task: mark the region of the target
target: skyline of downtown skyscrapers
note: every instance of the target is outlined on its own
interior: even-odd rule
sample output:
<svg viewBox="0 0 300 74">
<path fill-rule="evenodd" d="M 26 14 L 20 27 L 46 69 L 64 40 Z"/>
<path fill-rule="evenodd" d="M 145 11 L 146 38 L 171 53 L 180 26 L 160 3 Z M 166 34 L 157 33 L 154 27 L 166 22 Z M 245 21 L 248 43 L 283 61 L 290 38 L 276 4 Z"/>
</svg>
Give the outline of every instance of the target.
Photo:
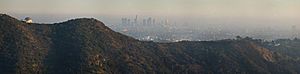
<svg viewBox="0 0 300 74">
<path fill-rule="evenodd" d="M 133 25 L 170 25 L 169 20 L 168 19 L 164 19 L 158 18 L 160 19 L 151 17 L 145 17 L 139 18 L 137 14 L 134 18 L 130 18 L 126 17 L 121 18 L 121 22 L 120 25 L 124 25 L 128 26 Z"/>
</svg>

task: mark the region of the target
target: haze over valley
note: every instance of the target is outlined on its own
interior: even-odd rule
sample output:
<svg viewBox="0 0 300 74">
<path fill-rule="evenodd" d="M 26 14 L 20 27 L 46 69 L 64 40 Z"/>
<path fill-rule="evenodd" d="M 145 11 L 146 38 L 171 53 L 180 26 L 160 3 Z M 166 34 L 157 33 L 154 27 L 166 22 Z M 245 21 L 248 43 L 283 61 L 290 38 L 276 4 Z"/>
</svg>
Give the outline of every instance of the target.
<svg viewBox="0 0 300 74">
<path fill-rule="evenodd" d="M 200 40 L 203 41 L 211 40 L 230 39 L 234 38 L 236 36 L 250 37 L 269 40 L 288 38 L 292 39 L 299 36 L 300 22 L 297 20 L 300 19 L 300 1 L 296 0 L 263 0 L 265 1 L 257 0 L 228 0 L 224 1 L 220 0 L 164 0 L 165 1 L 157 0 L 153 0 L 149 1 L 145 0 L 130 0 L 126 1 L 120 0 L 86 0 L 88 1 L 74 0 L 67 1 L 55 0 L 48 1 L 42 0 L 28 0 L 24 1 L 14 0 L 3 0 L 0 4 L 0 8 L 1 12 L 14 16 L 21 20 L 26 17 L 30 17 L 37 23 L 55 23 L 65 21 L 72 18 L 89 17 L 95 18 L 104 22 L 108 26 L 114 30 L 141 40 L 150 36 L 153 37 L 159 37 L 160 39 L 167 40 L 174 39 L 171 41 L 185 39 L 196 41 Z M 140 25 L 144 25 L 142 20 L 151 18 L 156 20 L 154 24 L 143 26 L 137 26 Z M 122 23 L 122 18 L 129 18 L 131 24 L 126 24 Z M 166 24 L 159 24 L 168 20 L 168 32 L 165 25 Z M 138 16 L 137 23 L 132 23 L 137 15 Z M 125 34 L 123 30 L 129 30 Z M 167 35 L 162 37 L 160 34 Z M 173 36 L 172 38 L 166 36 Z"/>
</svg>

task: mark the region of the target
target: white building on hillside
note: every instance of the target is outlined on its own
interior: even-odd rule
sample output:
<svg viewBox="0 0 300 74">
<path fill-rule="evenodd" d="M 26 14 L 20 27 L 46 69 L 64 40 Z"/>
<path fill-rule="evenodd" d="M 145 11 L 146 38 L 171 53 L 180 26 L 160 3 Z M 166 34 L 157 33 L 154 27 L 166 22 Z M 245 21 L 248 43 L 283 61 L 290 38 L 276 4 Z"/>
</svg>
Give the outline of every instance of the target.
<svg viewBox="0 0 300 74">
<path fill-rule="evenodd" d="M 23 20 L 27 23 L 32 23 L 33 22 L 31 18 L 29 17 L 27 17 Z"/>
</svg>

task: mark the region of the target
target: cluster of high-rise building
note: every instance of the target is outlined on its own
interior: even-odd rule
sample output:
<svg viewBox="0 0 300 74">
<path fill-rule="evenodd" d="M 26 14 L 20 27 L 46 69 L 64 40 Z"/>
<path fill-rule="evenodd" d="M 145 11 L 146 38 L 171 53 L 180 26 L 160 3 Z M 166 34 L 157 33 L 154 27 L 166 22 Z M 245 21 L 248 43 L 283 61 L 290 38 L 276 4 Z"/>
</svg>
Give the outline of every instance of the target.
<svg viewBox="0 0 300 74">
<path fill-rule="evenodd" d="M 121 25 L 168 25 L 169 24 L 168 20 L 160 20 L 156 21 L 156 19 L 151 17 L 144 18 L 140 20 L 139 18 L 138 20 L 138 15 L 136 15 L 135 18 L 131 19 L 132 18 L 121 18 Z"/>
<path fill-rule="evenodd" d="M 199 41 L 200 40 L 218 40 L 235 38 L 237 36 L 249 36 L 255 38 L 261 39 L 270 40 L 285 38 L 293 38 L 298 37 L 299 39 L 300 34 L 299 32 L 300 30 L 297 25 L 293 25 L 289 28 L 286 30 L 277 30 L 277 28 L 267 27 L 263 29 L 255 29 L 251 30 L 247 29 L 237 29 L 231 28 L 233 29 L 228 29 L 220 27 L 208 26 L 203 26 L 208 28 L 210 29 L 205 29 L 203 30 L 201 29 L 185 28 L 174 23 L 171 25 L 167 19 L 148 17 L 140 17 L 140 18 L 136 15 L 135 17 L 131 18 L 122 18 L 120 24 L 119 29 L 122 33 L 127 34 L 136 38 L 140 40 L 144 40 L 149 41 L 147 40 L 154 41 L 169 41 L 173 42 L 185 40 Z M 192 25 L 190 24 L 183 24 L 186 25 Z"/>
</svg>

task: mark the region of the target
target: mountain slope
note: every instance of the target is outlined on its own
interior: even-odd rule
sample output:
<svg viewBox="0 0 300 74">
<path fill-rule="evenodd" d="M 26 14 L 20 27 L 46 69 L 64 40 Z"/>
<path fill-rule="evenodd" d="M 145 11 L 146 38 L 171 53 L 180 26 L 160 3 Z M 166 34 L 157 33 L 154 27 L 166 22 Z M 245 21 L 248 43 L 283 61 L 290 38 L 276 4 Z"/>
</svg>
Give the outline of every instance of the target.
<svg viewBox="0 0 300 74">
<path fill-rule="evenodd" d="M 299 61 L 293 60 L 291 59 L 283 60 L 287 55 L 275 52 L 272 48 L 264 45 L 253 40 L 244 39 L 240 40 L 231 40 L 209 41 L 198 42 L 188 41 L 172 43 L 160 43 L 140 41 L 113 31 L 107 27 L 101 22 L 95 19 L 87 18 L 75 19 L 60 23 L 50 24 L 40 24 L 36 23 L 30 24 L 25 23 L 7 15 L 1 13 L 0 18 L 0 74 L 7 74 L 26 73 L 33 74 L 39 73 L 50 74 L 72 74 L 76 73 L 91 74 L 101 74 L 105 73 L 114 74 L 142 74 L 147 73 L 172 74 L 176 73 L 180 74 L 187 73 L 248 73 L 252 74 L 256 73 L 261 74 L 288 73 L 299 74 Z"/>
</svg>

